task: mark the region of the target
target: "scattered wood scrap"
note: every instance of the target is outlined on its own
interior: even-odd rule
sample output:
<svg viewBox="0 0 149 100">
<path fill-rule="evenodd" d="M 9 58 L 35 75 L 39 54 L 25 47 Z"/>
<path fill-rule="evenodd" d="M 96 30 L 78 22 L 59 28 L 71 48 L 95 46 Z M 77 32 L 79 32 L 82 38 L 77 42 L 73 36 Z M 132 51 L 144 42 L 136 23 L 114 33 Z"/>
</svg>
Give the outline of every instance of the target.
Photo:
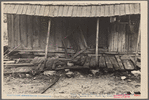
<svg viewBox="0 0 149 100">
<path fill-rule="evenodd" d="M 96 67 L 96 61 L 95 63 L 96 57 L 94 56 L 92 56 L 90 62 L 90 66 L 89 64 L 90 68 L 92 68 Z"/>
<path fill-rule="evenodd" d="M 99 59 L 99 68 L 106 68 L 106 63 L 104 62 L 106 62 L 104 57 L 102 56 L 100 56 Z"/>
<path fill-rule="evenodd" d="M 113 66 L 108 56 L 105 56 L 106 64 L 109 72 L 110 71 L 114 71 Z"/>
<path fill-rule="evenodd" d="M 29 63 L 24 63 L 20 64 L 4 64 L 4 66 L 10 67 L 8 66 L 12 67 L 19 66 L 17 67 L 26 66 L 33 66 L 35 64 Z"/>
<path fill-rule="evenodd" d="M 116 57 L 109 57 L 110 60 L 113 65 L 115 70 L 120 70 L 120 68 L 115 58 Z"/>
<path fill-rule="evenodd" d="M 50 85 L 42 92 L 40 93 L 43 94 L 44 93 L 50 88 L 59 80 L 60 76 L 56 75 L 56 77 L 55 75 L 52 81 L 52 83 L 50 83 Z"/>
<path fill-rule="evenodd" d="M 86 60 L 84 64 L 85 68 L 86 67 L 90 65 L 90 61 L 91 57 L 87 56 Z"/>
<path fill-rule="evenodd" d="M 120 70 L 124 70 L 124 67 L 121 60 L 118 55 L 115 55 L 116 58 L 120 68 Z"/>
<path fill-rule="evenodd" d="M 82 53 L 88 48 L 86 46 L 85 48 L 77 52 L 72 58 L 73 60 L 75 58 Z"/>
<path fill-rule="evenodd" d="M 133 70 L 134 68 L 134 67 L 130 61 L 131 60 L 123 60 L 123 64 L 124 64 L 126 70 Z"/>
</svg>

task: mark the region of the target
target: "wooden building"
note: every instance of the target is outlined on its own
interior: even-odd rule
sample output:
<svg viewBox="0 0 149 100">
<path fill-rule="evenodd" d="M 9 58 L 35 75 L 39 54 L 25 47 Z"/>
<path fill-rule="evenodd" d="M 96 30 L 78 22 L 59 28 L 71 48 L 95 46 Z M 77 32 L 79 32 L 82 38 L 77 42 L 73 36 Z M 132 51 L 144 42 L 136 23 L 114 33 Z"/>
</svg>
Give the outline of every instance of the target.
<svg viewBox="0 0 149 100">
<path fill-rule="evenodd" d="M 44 52 L 46 47 L 46 43 L 48 30 L 48 23 L 50 18 L 50 30 L 48 48 L 48 53 L 61 53 L 65 54 L 66 50 L 68 54 L 76 53 L 80 50 L 86 47 L 90 47 L 94 51 L 88 53 L 94 53 L 99 54 L 97 53 L 111 52 L 115 52 L 120 54 L 123 53 L 133 53 L 141 50 L 140 41 L 138 42 L 138 38 L 140 23 L 140 16 L 141 12 L 139 3 L 125 3 L 119 4 L 121 3 L 109 4 L 38 4 L 16 3 L 4 3 L 4 14 L 7 14 L 8 36 L 8 44 L 11 49 L 15 48 L 19 45 L 22 45 L 16 49 L 20 51 L 37 52 Z M 65 49 L 64 48 L 65 45 Z"/>
</svg>

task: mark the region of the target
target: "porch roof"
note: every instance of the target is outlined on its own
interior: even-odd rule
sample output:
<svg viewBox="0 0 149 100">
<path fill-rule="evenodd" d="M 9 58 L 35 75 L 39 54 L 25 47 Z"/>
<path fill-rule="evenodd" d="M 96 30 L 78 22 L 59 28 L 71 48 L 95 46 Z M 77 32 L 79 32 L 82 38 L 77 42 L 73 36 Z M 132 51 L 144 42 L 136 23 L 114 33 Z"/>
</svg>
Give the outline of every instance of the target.
<svg viewBox="0 0 149 100">
<path fill-rule="evenodd" d="M 5 3 L 4 6 L 4 13 L 7 14 L 16 14 L 25 15 L 40 16 L 57 17 L 103 17 L 118 16 L 127 15 L 136 14 L 140 14 L 140 3 L 117 3 L 107 4 L 109 3 L 103 4 L 42 4 L 24 3 Z"/>
</svg>

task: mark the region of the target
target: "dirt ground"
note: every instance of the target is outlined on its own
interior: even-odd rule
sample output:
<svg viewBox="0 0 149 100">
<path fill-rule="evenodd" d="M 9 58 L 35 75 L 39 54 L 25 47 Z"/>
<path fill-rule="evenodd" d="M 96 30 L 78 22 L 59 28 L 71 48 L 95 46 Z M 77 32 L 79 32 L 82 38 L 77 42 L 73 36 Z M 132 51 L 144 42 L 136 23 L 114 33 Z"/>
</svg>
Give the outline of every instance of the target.
<svg viewBox="0 0 149 100">
<path fill-rule="evenodd" d="M 133 75 L 129 76 L 126 75 L 128 75 L 125 71 L 125 73 L 120 72 L 120 73 L 113 74 L 115 73 L 108 73 L 102 74 L 102 73 L 96 76 L 94 76 L 88 71 L 90 70 L 86 70 L 82 69 L 84 70 L 73 70 L 74 76 L 69 78 L 66 76 L 65 71 L 61 71 L 59 75 L 61 76 L 57 83 L 47 90 L 44 94 L 100 94 L 114 94 L 118 93 L 119 94 L 123 94 L 129 92 L 131 92 L 140 91 L 141 87 L 140 86 L 140 76 L 137 76 L 137 77 Z M 18 77 L 17 75 L 10 75 L 4 76 L 3 83 L 3 93 L 6 94 L 39 94 L 47 88 L 52 81 L 54 76 L 46 76 L 41 73 L 41 74 L 38 75 L 33 77 L 34 76 L 26 76 L 28 77 L 22 75 L 22 77 Z M 122 80 L 121 77 L 122 76 L 126 76 L 126 79 Z"/>
</svg>

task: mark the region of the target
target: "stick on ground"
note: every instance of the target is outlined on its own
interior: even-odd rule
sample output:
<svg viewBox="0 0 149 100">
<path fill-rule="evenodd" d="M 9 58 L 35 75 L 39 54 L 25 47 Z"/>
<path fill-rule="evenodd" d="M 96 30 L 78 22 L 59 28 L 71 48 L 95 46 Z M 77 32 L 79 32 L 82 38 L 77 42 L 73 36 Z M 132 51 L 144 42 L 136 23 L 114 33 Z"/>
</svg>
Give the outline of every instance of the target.
<svg viewBox="0 0 149 100">
<path fill-rule="evenodd" d="M 49 88 L 50 88 L 59 80 L 60 76 L 55 76 L 53 81 L 41 94 L 45 93 Z"/>
</svg>

